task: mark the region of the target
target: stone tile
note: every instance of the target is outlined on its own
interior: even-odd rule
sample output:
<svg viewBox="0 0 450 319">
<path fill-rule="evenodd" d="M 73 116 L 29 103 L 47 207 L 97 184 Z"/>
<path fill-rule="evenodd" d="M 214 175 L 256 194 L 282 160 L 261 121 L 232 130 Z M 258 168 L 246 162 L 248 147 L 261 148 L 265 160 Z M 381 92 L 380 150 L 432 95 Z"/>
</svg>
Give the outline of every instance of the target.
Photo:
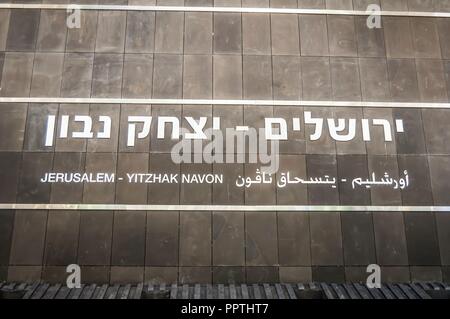
<svg viewBox="0 0 450 319">
<path fill-rule="evenodd" d="M 329 45 L 330 55 L 335 56 L 351 56 L 349 57 L 357 56 L 357 49 L 355 27 L 354 17 L 348 16 L 328 16 L 327 19 L 328 27 L 328 31 Z"/>
<path fill-rule="evenodd" d="M 410 282 L 410 272 L 409 267 L 382 267 L 381 270 L 381 282 L 384 283 L 406 283 Z"/>
<path fill-rule="evenodd" d="M 299 30 L 299 26 L 298 19 L 295 15 L 283 14 L 271 14 L 271 23 L 272 55 L 300 55 Z"/>
<path fill-rule="evenodd" d="M 272 180 L 271 183 L 253 185 L 249 188 L 245 188 L 245 205 L 276 205 L 276 185 L 275 176 L 272 176 Z M 256 178 L 258 169 L 261 169 L 261 163 L 257 164 L 245 164 L 244 169 L 245 177 L 248 178 L 249 177 L 253 180 Z"/>
<path fill-rule="evenodd" d="M 212 56 L 208 55 L 185 55 L 184 58 L 183 81 L 183 97 L 189 99 L 212 99 Z"/>
<path fill-rule="evenodd" d="M 256 212 L 252 212 L 250 213 L 246 213 L 245 219 L 246 237 L 246 266 L 272 266 L 278 264 L 277 229 L 276 222 L 276 213 L 264 212 L 266 213 Z M 249 281 L 248 276 L 247 279 Z"/>
<path fill-rule="evenodd" d="M 329 175 L 330 179 L 337 177 L 337 161 L 335 155 L 306 155 L 307 173 L 309 179 L 322 178 Z M 337 188 L 333 188 L 329 185 L 312 185 L 308 185 L 308 197 L 310 205 L 335 205 L 339 204 L 339 196 Z"/>
<path fill-rule="evenodd" d="M 78 236 L 79 234 L 80 212 L 64 211 L 60 212 L 52 211 L 48 213 L 47 229 L 45 245 L 44 262 L 47 265 L 55 265 L 66 266 L 77 262 Z M 65 275 L 65 268 L 63 272 Z"/>
<path fill-rule="evenodd" d="M 81 12 L 80 19 L 80 28 L 67 28 L 67 35 L 66 52 L 94 52 L 96 43 L 97 30 L 98 20 L 98 11 L 85 10 Z"/>
<path fill-rule="evenodd" d="M 10 10 L 2 10 L 0 13 L 0 51 L 5 51 L 8 34 L 10 18 L 10 14 L 11 14 Z"/>
<path fill-rule="evenodd" d="M 66 45 L 66 33 L 67 28 L 66 23 L 67 17 L 67 13 L 62 10 L 41 10 L 40 17 L 39 25 L 39 29 L 36 46 L 37 51 L 49 51 L 64 52 Z"/>
<path fill-rule="evenodd" d="M 287 154 L 292 155 L 305 154 L 306 152 L 305 130 L 295 131 L 293 129 L 293 123 L 292 118 L 296 117 L 299 118 L 303 118 L 304 114 L 303 107 L 293 106 L 289 107 L 283 106 L 285 107 L 274 107 L 274 117 L 278 117 L 283 118 L 287 122 L 288 132 L 288 140 L 282 141 L 279 142 L 279 146 L 280 154 Z"/>
<path fill-rule="evenodd" d="M 50 199 L 50 184 L 41 183 L 40 179 L 44 177 L 44 174 L 52 170 L 53 154 L 51 153 L 23 153 L 23 158 L 22 167 L 17 197 L 17 201 L 21 203 L 49 203 Z"/>
<path fill-rule="evenodd" d="M 405 17 L 384 17 L 383 21 L 385 41 L 386 43 L 386 52 L 388 58 L 414 58 L 414 52 L 412 36 L 412 32 L 410 26 L 410 22 L 409 18 Z"/>
<path fill-rule="evenodd" d="M 442 282 L 443 278 L 442 274 L 441 269 L 440 267 L 412 267 L 410 268 L 411 276 L 411 281 L 416 282 Z"/>
<path fill-rule="evenodd" d="M 380 155 L 392 155 L 397 153 L 395 136 L 399 134 L 406 134 L 404 133 L 395 133 L 395 123 L 393 119 L 393 113 L 392 109 L 384 108 L 373 109 L 369 108 L 364 108 L 363 111 L 364 118 L 369 120 L 370 126 L 369 124 L 370 130 L 371 140 L 366 142 L 366 148 L 368 154 Z M 383 126 L 377 125 L 378 126 L 373 125 L 373 119 L 381 119 L 386 120 L 390 123 L 392 137 L 392 141 L 388 141 L 385 135 Z"/>
<path fill-rule="evenodd" d="M 272 56 L 273 78 L 273 98 L 276 100 L 300 100 L 302 96 L 302 86 L 301 73 L 300 60 L 298 57 L 290 56 Z"/>
<path fill-rule="evenodd" d="M 150 53 L 154 52 L 155 38 L 155 12 L 145 11 L 128 11 L 127 14 L 126 40 L 125 47 L 125 53 Z"/>
<path fill-rule="evenodd" d="M 436 214 L 435 217 L 436 221 L 437 233 L 439 244 L 441 260 L 441 265 L 450 265 L 450 251 L 449 247 L 450 241 L 450 216 L 446 214 Z"/>
<path fill-rule="evenodd" d="M 118 142 L 119 129 L 118 125 L 112 124 L 109 138 L 98 138 L 98 132 L 103 132 L 105 128 L 105 124 L 99 121 L 100 116 L 108 116 L 111 120 L 112 123 L 118 123 L 120 114 L 120 105 L 116 104 L 90 104 L 90 110 L 89 114 L 93 121 L 92 132 L 93 130 L 95 136 L 87 141 L 87 152 L 117 152 Z"/>
<path fill-rule="evenodd" d="M 366 267 L 345 267 L 345 274 L 346 282 L 355 283 L 361 283 L 365 284 L 367 280 L 367 277 L 371 274 L 366 272 Z"/>
<path fill-rule="evenodd" d="M 243 55 L 271 55 L 272 50 L 271 43 L 271 19 L 270 15 L 266 14 L 243 14 L 242 17 L 243 47 Z"/>
<path fill-rule="evenodd" d="M 213 174 L 222 174 L 224 179 L 222 184 L 214 184 L 212 198 L 213 204 L 220 205 L 232 204 L 237 205 L 244 205 L 244 190 L 236 186 L 236 178 L 239 176 L 244 176 L 244 168 L 243 164 L 240 165 L 232 163 L 229 164 L 225 163 L 223 164 L 213 164 Z"/>
<path fill-rule="evenodd" d="M 447 102 L 448 100 L 446 82 L 444 75 L 444 70 L 443 66 L 442 61 L 438 60 L 416 59 L 417 75 L 420 97 L 422 101 L 427 102 Z"/>
<path fill-rule="evenodd" d="M 207 205 L 212 203 L 212 184 L 204 182 L 203 183 L 194 181 L 191 183 L 184 182 L 186 183 L 181 182 L 180 189 L 180 204 L 188 204 L 192 205 L 199 204 Z M 209 174 L 212 174 L 212 164 L 205 164 L 181 164 L 181 174 L 187 176 L 192 176 L 196 175 L 200 178 Z"/>
<path fill-rule="evenodd" d="M 60 203 L 64 204 L 69 203 L 83 203 L 83 183 L 66 182 L 68 183 L 56 183 L 51 185 L 51 195 L 50 199 L 51 203 Z M 53 167 L 53 172 L 74 173 L 84 172 L 85 162 L 85 153 L 55 153 Z"/>
<path fill-rule="evenodd" d="M 278 229 L 278 240 L 279 264 L 285 266 L 311 266 L 310 236 L 309 223 L 310 218 L 308 213 L 288 212 L 278 213 L 277 223 Z"/>
<path fill-rule="evenodd" d="M 157 139 L 157 125 L 152 125 L 150 134 L 151 144 L 150 148 L 152 153 L 171 153 L 172 150 L 175 144 L 179 143 L 179 140 L 173 140 L 170 138 L 172 133 L 172 125 L 168 124 L 165 127 L 164 139 Z M 180 105 L 152 105 L 152 115 L 154 119 L 161 116 L 167 116 L 176 117 L 180 122 L 181 127 L 181 119 L 182 109 Z"/>
<path fill-rule="evenodd" d="M 210 284 L 212 281 L 212 272 L 211 267 L 179 267 L 179 282 L 181 285 L 188 284 Z"/>
<path fill-rule="evenodd" d="M 44 251 L 44 246 L 47 217 L 47 212 L 35 210 L 33 211 L 15 211 L 14 229 L 12 237 L 10 260 L 10 265 L 41 265 Z"/>
<path fill-rule="evenodd" d="M 242 31 L 241 18 L 241 14 L 235 13 L 215 13 L 213 18 L 214 24 L 213 38 L 214 44 L 214 53 L 218 54 L 235 53 L 239 54 L 243 50 L 241 45 L 242 41 L 241 36 Z"/>
<path fill-rule="evenodd" d="M 21 153 L 6 152 L 2 152 L 0 155 L 0 179 L 2 182 L 0 185 L 0 202 L 5 203 L 15 203 L 18 185 L 22 157 Z"/>
<path fill-rule="evenodd" d="M 30 92 L 31 81 L 34 57 L 34 53 L 25 53 L 9 52 L 6 53 L 3 67 L 3 71 L 0 95 L 8 97 L 28 97 Z"/>
<path fill-rule="evenodd" d="M 120 53 L 124 52 L 126 21 L 127 19 L 126 12 L 116 11 L 100 11 L 98 15 L 98 21 L 95 51 L 103 53 Z"/>
<path fill-rule="evenodd" d="M 245 275 L 245 268 L 243 267 L 213 267 L 213 283 L 216 284 L 237 284 L 246 283 Z"/>
<path fill-rule="evenodd" d="M 5 53 L 1 52 L 0 53 L 0 84 L 1 82 L 3 72 L 3 68 L 5 57 Z"/>
<path fill-rule="evenodd" d="M 435 218 L 434 214 L 430 213 L 404 213 L 405 230 L 408 250 L 409 264 L 423 266 L 440 265 L 440 257 L 439 248 Z"/>
<path fill-rule="evenodd" d="M 327 20 L 326 16 L 314 15 L 299 15 L 300 42 L 301 46 L 301 56 L 329 56 L 328 41 Z"/>
<path fill-rule="evenodd" d="M 423 127 L 424 127 L 426 146 L 427 152 L 430 154 L 450 154 L 450 143 L 447 142 L 450 137 L 450 132 L 446 129 L 448 121 L 450 120 L 450 110 L 441 110 L 423 109 L 422 112 Z"/>
<path fill-rule="evenodd" d="M 170 212 L 162 211 L 160 212 L 151 212 L 147 213 L 146 242 L 145 264 L 152 266 L 178 266 L 179 246 L 179 212 Z"/>
<path fill-rule="evenodd" d="M 322 134 L 318 140 L 312 140 L 310 136 L 313 136 L 315 132 L 316 126 L 312 124 L 306 124 L 305 127 L 306 153 L 309 154 L 331 154 L 336 153 L 336 143 L 334 139 L 332 139 L 330 134 L 325 130 L 322 131 Z M 306 112 L 311 112 L 311 117 L 314 118 L 324 118 L 322 119 L 332 118 L 334 115 L 333 109 L 329 108 L 305 107 L 304 110 Z"/>
<path fill-rule="evenodd" d="M 359 58 L 359 67 L 361 82 L 361 88 L 362 100 L 367 101 L 385 101 L 390 99 L 389 82 L 388 78 L 387 63 L 385 59 L 369 58 Z"/>
<path fill-rule="evenodd" d="M 375 238 L 377 258 L 377 262 L 379 265 L 394 266 L 408 265 L 408 255 L 406 243 L 405 228 L 404 221 L 402 213 L 386 212 L 378 212 L 373 214 L 373 218 Z M 382 278 L 385 277 L 384 271 L 382 271 Z M 385 279 L 381 280 L 385 283 Z"/>
<path fill-rule="evenodd" d="M 207 212 L 192 212 L 185 214 L 180 214 L 180 248 L 179 262 L 180 266 L 209 266 L 211 263 L 211 235 L 212 231 L 211 214 Z M 194 233 L 193 229 L 197 229 Z"/>
<path fill-rule="evenodd" d="M 244 227 L 245 223 L 245 217 L 244 213 L 238 212 L 213 212 L 212 247 L 212 252 L 213 256 L 212 261 L 213 265 L 218 266 L 245 266 L 245 231 Z"/>
<path fill-rule="evenodd" d="M 374 173 L 377 180 L 383 178 L 386 173 L 392 178 L 398 180 L 399 176 L 403 176 L 403 172 L 399 172 L 398 167 L 397 156 L 369 155 L 368 157 L 368 161 L 369 177 Z M 380 186 L 376 186 L 371 188 L 371 197 L 372 205 L 402 205 L 401 192 L 399 189 L 395 190 L 392 186 L 386 186 L 382 185 Z"/>
<path fill-rule="evenodd" d="M 425 154 L 426 152 L 424 132 L 422 120 L 422 114 L 421 110 L 413 109 L 398 109 L 393 109 L 393 115 L 394 119 L 399 119 L 403 120 L 403 122 L 405 133 L 397 133 L 395 136 L 396 142 L 396 146 L 398 154 Z"/>
<path fill-rule="evenodd" d="M 450 20 L 448 19 L 443 18 L 435 20 L 437 24 L 439 35 L 439 37 L 441 49 L 442 58 L 445 59 L 449 59 L 450 57 L 450 34 L 448 31 L 450 27 Z"/>
<path fill-rule="evenodd" d="M 357 41 L 358 51 L 358 56 L 363 57 L 384 57 L 386 54 L 385 45 L 384 32 L 382 28 L 377 28 L 369 29 L 367 26 L 367 17 L 355 17 L 355 24 Z M 365 11 L 367 7 L 366 5 L 362 10 Z M 374 2 L 370 0 L 371 4 Z"/>
<path fill-rule="evenodd" d="M 183 63 L 182 56 L 178 55 L 155 55 L 154 58 L 153 85 L 153 98 L 169 98 L 173 99 L 182 97 L 182 77 Z"/>
<path fill-rule="evenodd" d="M 238 99 L 242 98 L 242 56 L 220 55 L 214 55 L 213 60 L 213 95 L 215 99 Z"/>
<path fill-rule="evenodd" d="M 408 7 L 410 11 L 433 11 L 437 10 L 437 6 L 438 7 L 433 0 L 424 0 L 426 1 L 420 0 L 407 0 L 408 2 Z M 444 1 L 438 1 L 441 2 L 446 2 Z"/>
<path fill-rule="evenodd" d="M 433 205 L 433 198 L 432 194 L 430 176 L 427 156 L 404 156 L 398 155 L 398 162 L 400 175 L 405 173 L 403 172 L 407 169 L 410 182 L 410 186 L 402 191 L 402 199 L 403 205 L 409 206 L 412 205 Z"/>
<path fill-rule="evenodd" d="M 144 267 L 125 267 L 121 266 L 119 267 L 111 267 L 110 280 L 110 284 L 133 284 L 142 283 L 144 278 Z"/>
<path fill-rule="evenodd" d="M 331 78 L 333 93 L 333 100 L 361 100 L 361 92 L 359 74 L 359 67 L 357 59 L 343 58 L 330 58 L 331 70 Z"/>
<path fill-rule="evenodd" d="M 180 184 L 149 184 L 148 187 L 149 192 L 148 195 L 148 203 L 153 204 L 180 204 Z M 180 177 L 180 164 L 173 163 L 172 159 L 170 154 L 151 154 L 149 168 L 149 172 L 152 172 L 154 174 L 178 174 L 178 177 Z"/>
<path fill-rule="evenodd" d="M 353 7 L 352 0 L 325 0 L 327 9 L 353 9 Z"/>
<path fill-rule="evenodd" d="M 212 54 L 213 38 L 213 14 L 205 12 L 186 12 L 185 15 L 184 43 L 184 54 Z"/>
<path fill-rule="evenodd" d="M 112 256 L 111 261 L 112 265 L 129 266 L 138 266 L 144 264 L 145 256 L 145 240 L 146 235 L 145 231 L 146 219 L 146 212 L 132 212 L 128 211 L 126 212 L 114 212 L 114 219 L 112 245 Z M 113 270 L 111 270 L 111 280 L 113 277 Z"/>
<path fill-rule="evenodd" d="M 183 53 L 183 42 L 184 20 L 184 12 L 156 12 L 155 40 L 155 53 Z"/>
<path fill-rule="evenodd" d="M 348 266 L 358 265 L 365 266 L 376 262 L 375 241 L 373 231 L 373 222 L 372 213 L 360 213 L 357 212 L 353 213 L 343 213 L 341 216 L 342 230 L 344 253 L 344 257 L 345 265 Z"/>
<path fill-rule="evenodd" d="M 54 147 L 45 146 L 45 138 L 47 122 L 47 117 L 50 115 L 56 115 L 58 111 L 59 106 L 56 104 L 30 104 L 28 107 L 27 122 L 25 130 L 26 134 L 25 135 L 24 150 L 31 151 L 52 151 Z"/>
<path fill-rule="evenodd" d="M 243 79 L 244 95 L 244 99 L 270 99 L 273 97 L 272 92 L 272 65 L 271 58 L 266 56 L 243 56 Z"/>
<path fill-rule="evenodd" d="M 449 283 L 450 281 L 450 267 L 442 267 L 441 269 L 443 278 L 443 282 L 445 283 Z"/>
<path fill-rule="evenodd" d="M 280 283 L 291 283 L 295 284 L 300 283 L 308 283 L 312 282 L 312 271 L 311 267 L 280 267 L 279 270 Z"/>
<path fill-rule="evenodd" d="M 438 32 L 437 25 L 434 19 L 426 18 L 412 18 L 410 21 L 411 25 L 413 42 L 415 51 L 415 58 L 441 58 L 441 51 Z"/>
<path fill-rule="evenodd" d="M 78 249 L 78 263 L 81 265 L 91 265 L 95 266 L 106 265 L 110 265 L 111 261 L 111 251 L 113 227 L 113 212 L 101 211 L 80 212 L 79 240 Z"/>
<path fill-rule="evenodd" d="M 341 228 L 341 219 L 339 214 L 335 213 L 322 213 L 318 214 L 310 214 L 311 249 L 312 265 L 321 266 L 334 266 L 343 264 L 343 248 Z"/>
<path fill-rule="evenodd" d="M 0 150 L 5 151 L 18 151 L 22 150 L 25 132 L 27 105 L 25 104 L 1 104 L 0 107 L 1 116 L 0 119 L 0 136 L 3 136 L 0 140 Z"/>
<path fill-rule="evenodd" d="M 122 98 L 150 98 L 152 93 L 153 56 L 149 54 L 126 54 L 124 60 L 122 92 Z"/>
<path fill-rule="evenodd" d="M 35 49 L 36 41 L 37 37 L 40 14 L 39 10 L 21 9 L 11 9 L 10 20 L 8 34 L 8 38 L 6 44 L 6 51 L 32 51 Z"/>
<path fill-rule="evenodd" d="M 356 178 L 362 178 L 364 179 L 369 177 L 368 170 L 367 156 L 363 155 L 338 155 L 337 158 L 338 176 L 338 180 L 344 179 L 348 182 L 339 182 L 339 196 L 341 205 L 370 205 L 371 201 L 370 191 L 364 187 L 359 187 L 353 188 L 352 181 Z"/>
<path fill-rule="evenodd" d="M 437 205 L 448 205 L 450 202 L 448 195 L 450 190 L 450 186 L 448 182 L 450 175 L 450 158 L 442 156 L 429 156 L 429 164 L 430 168 L 431 182 L 433 194 L 434 204 Z"/>
<path fill-rule="evenodd" d="M 331 84 L 330 63 L 329 58 L 323 57 L 302 57 L 301 62 L 302 75 L 303 87 L 303 98 L 306 100 L 331 100 Z"/>
<path fill-rule="evenodd" d="M 154 284 L 174 284 L 178 283 L 178 268 L 176 267 L 146 267 L 145 270 L 144 281 L 147 282 Z"/>
<path fill-rule="evenodd" d="M 33 72 L 30 95 L 34 97 L 39 97 L 43 96 L 48 97 L 58 97 L 60 93 L 64 58 L 64 54 L 60 53 L 35 53 Z"/>
<path fill-rule="evenodd" d="M 298 0 L 298 6 L 299 8 L 312 9 L 324 9 L 325 7 L 325 0 Z"/>
<path fill-rule="evenodd" d="M 41 275 L 42 267 L 40 266 L 11 266 L 8 268 L 8 272 L 7 281 L 12 282 L 18 282 L 33 283 L 40 280 L 41 279 Z"/>
<path fill-rule="evenodd" d="M 380 0 L 382 10 L 392 10 L 390 11 L 399 10 L 408 10 L 408 3 L 407 5 L 408 0 Z"/>
<path fill-rule="evenodd" d="M 337 119 L 345 119 L 345 127 L 344 131 L 337 133 L 341 136 L 345 136 L 350 133 L 349 127 L 350 123 L 350 119 L 356 120 L 355 133 L 355 137 L 349 141 L 336 141 L 336 150 L 337 154 L 366 154 L 366 145 L 363 139 L 362 132 L 362 128 L 361 121 L 363 117 L 363 110 L 360 108 L 349 107 L 345 108 L 334 108 L 332 114 L 333 119 L 335 127 L 338 127 L 339 123 Z M 324 134 L 330 134 L 330 126 L 327 118 L 327 122 L 328 132 L 324 129 Z"/>
<path fill-rule="evenodd" d="M 246 267 L 246 281 L 250 283 L 278 283 L 279 281 L 279 272 L 278 267 L 272 267 L 260 266 L 256 267 L 248 266 L 250 267 Z"/>
<path fill-rule="evenodd" d="M 144 153 L 119 153 L 118 157 L 117 174 L 117 178 L 123 178 L 123 181 L 119 180 L 116 185 L 116 203 L 127 204 L 147 204 L 147 197 L 148 193 L 147 184 L 143 183 L 128 182 L 128 174 L 144 174 L 148 173 L 149 155 Z"/>
<path fill-rule="evenodd" d="M 94 54 L 87 54 L 67 53 L 65 56 L 63 73 L 62 77 L 61 92 L 61 97 L 90 97 L 91 91 L 92 77 L 94 61 Z"/>
<path fill-rule="evenodd" d="M 4 210 L 0 216 L 0 265 L 5 266 L 9 265 L 9 262 L 11 246 L 12 237 L 14 226 L 15 212 L 11 210 Z"/>
<path fill-rule="evenodd" d="M 115 201 L 115 183 L 85 183 L 83 189 L 83 203 L 95 204 L 93 203 L 102 204 L 113 204 Z M 85 173 L 93 173 L 102 172 L 110 174 L 116 173 L 117 157 L 115 153 L 86 153 L 86 164 Z"/>
<path fill-rule="evenodd" d="M 107 98 L 121 97 L 122 78 L 123 66 L 123 57 L 119 54 L 96 54 L 94 60 L 93 70 L 92 97 Z"/>
<path fill-rule="evenodd" d="M 81 267 L 82 278 L 82 282 L 86 284 L 98 284 L 96 285 L 103 284 L 108 284 L 110 281 L 110 269 L 109 267 L 91 266 L 83 266 L 85 267 Z"/>
<path fill-rule="evenodd" d="M 398 102 L 411 102 L 419 100 L 419 89 L 417 80 L 416 69 L 415 61 L 411 59 L 387 59 L 388 67 L 390 87 L 392 100 Z"/>
<path fill-rule="evenodd" d="M 287 178 L 288 172 L 292 179 L 293 178 L 298 177 L 306 180 L 306 160 L 304 155 L 280 155 L 280 168 L 277 173 L 277 181 L 279 181 L 283 175 Z M 302 185 L 297 185 L 287 185 L 283 187 L 278 186 L 276 192 L 278 205 L 306 205 L 308 202 L 307 187 Z"/>
<path fill-rule="evenodd" d="M 331 266 L 324 267 L 320 266 L 318 267 L 312 267 L 312 281 L 315 282 L 325 282 L 340 283 L 344 283 L 345 281 L 345 271 L 344 267 L 329 267 Z"/>
<path fill-rule="evenodd" d="M 120 117 L 119 140 L 119 152 L 144 153 L 148 153 L 150 146 L 150 134 L 146 137 L 141 139 L 137 137 L 135 139 L 135 146 L 127 146 L 128 132 L 128 125 L 129 127 L 128 118 L 131 116 L 151 116 L 151 105 L 139 105 L 127 104 L 121 106 Z M 136 131 L 141 132 L 143 128 L 144 123 L 136 123 L 137 127 Z"/>
</svg>

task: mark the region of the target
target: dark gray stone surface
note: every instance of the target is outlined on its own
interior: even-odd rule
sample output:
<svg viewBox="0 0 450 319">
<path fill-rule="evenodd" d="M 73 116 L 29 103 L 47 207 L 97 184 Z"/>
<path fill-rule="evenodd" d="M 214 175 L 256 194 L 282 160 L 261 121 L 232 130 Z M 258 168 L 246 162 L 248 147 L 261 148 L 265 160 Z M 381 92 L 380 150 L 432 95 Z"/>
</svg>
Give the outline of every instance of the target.
<svg viewBox="0 0 450 319">
<path fill-rule="evenodd" d="M 0 203 L 17 203 L 287 205 L 449 205 L 450 166 L 449 130 L 450 112 L 444 109 L 267 106 L 181 105 L 0 104 Z M 448 18 L 382 17 L 382 29 L 367 29 L 365 17 L 309 15 L 212 13 L 83 11 L 81 29 L 66 29 L 65 13 L 48 10 L 0 10 L 0 93 L 1 97 L 146 98 L 385 101 L 434 103 L 450 101 L 450 43 Z M 67 263 L 81 263 L 86 282 L 141 282 L 222 283 L 294 281 L 364 281 L 368 263 L 382 264 L 382 281 L 435 280 L 449 278 L 449 222 L 446 214 L 417 213 L 411 214 L 357 212 L 325 213 L 283 212 L 99 212 L 7 211 L 0 215 L 0 279 L 63 281 Z M 128 116 L 177 116 L 182 127 L 189 127 L 184 116 L 206 116 L 210 128 L 212 117 L 221 117 L 221 130 L 239 125 L 262 128 L 266 117 L 282 117 L 288 122 L 288 140 L 280 143 L 280 168 L 271 184 L 254 185 L 249 190 L 235 186 L 237 175 L 253 177 L 262 164 L 174 164 L 169 153 L 177 141 L 157 139 L 155 119 L 148 137 L 136 140 L 136 147 L 127 147 Z M 43 184 L 38 180 L 48 171 L 127 174 L 131 172 L 154 173 L 224 173 L 224 184 L 133 184 L 125 183 Z M 111 139 L 61 139 L 55 135 L 54 146 L 45 147 L 46 120 L 48 115 L 91 115 L 94 120 L 93 132 L 99 131 L 98 115 L 109 115 L 112 120 Z M 263 1 L 139 1 L 107 1 L 108 4 L 140 4 L 348 9 L 365 10 L 370 1 L 281 0 Z M 380 178 L 386 173 L 398 179 L 408 170 L 411 185 L 403 191 L 380 187 L 352 189 L 351 180 L 358 177 L 367 178 L 374 172 Z M 357 119 L 356 136 L 352 142 L 335 142 L 328 133 L 327 119 Z M 276 178 L 285 171 L 302 178 L 337 176 L 337 188 L 308 185 L 276 186 Z M 446 1 L 382 1 L 376 1 L 386 10 L 450 10 Z M 304 111 L 325 119 L 322 136 L 317 142 L 309 140 L 315 126 L 301 124 L 301 131 L 293 131 L 292 117 L 304 118 Z M 371 141 L 362 141 L 362 119 L 387 119 L 393 130 L 393 141 L 385 141 L 382 126 L 371 126 Z M 404 121 L 405 134 L 394 132 L 397 119 Z M 69 132 L 82 130 L 81 124 L 70 121 Z M 62 125 L 58 119 L 56 133 Z"/>
</svg>

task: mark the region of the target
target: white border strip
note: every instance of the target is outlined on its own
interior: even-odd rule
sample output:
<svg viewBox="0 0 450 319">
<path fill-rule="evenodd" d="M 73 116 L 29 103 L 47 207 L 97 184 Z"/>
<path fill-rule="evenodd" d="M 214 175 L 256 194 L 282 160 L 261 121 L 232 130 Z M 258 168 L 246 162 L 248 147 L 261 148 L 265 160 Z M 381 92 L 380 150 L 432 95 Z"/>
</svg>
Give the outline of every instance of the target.
<svg viewBox="0 0 450 319">
<path fill-rule="evenodd" d="M 450 206 L 347 206 L 343 205 L 337 206 L 313 205 L 288 206 L 280 205 L 140 205 L 118 204 L 0 204 L 0 210 L 69 210 L 92 211 L 171 211 L 194 212 L 209 212 L 213 211 L 220 212 L 319 212 L 391 212 L 450 212 Z"/>
<path fill-rule="evenodd" d="M 408 108 L 441 109 L 450 109 L 450 103 L 398 102 L 391 102 L 375 101 L 371 102 L 365 101 L 309 101 L 303 100 L 299 101 L 277 100 L 230 100 L 208 99 L 139 99 L 117 98 L 62 98 L 40 97 L 0 97 L 0 103 L 28 103 L 61 104 L 122 104 L 145 105 L 153 104 L 156 105 L 221 105 L 238 106 L 243 105 L 266 106 L 299 106 L 322 107 L 348 107 L 371 108 Z"/>
<path fill-rule="evenodd" d="M 450 12 L 429 12 L 407 11 L 381 11 L 376 13 L 356 10 L 312 9 L 278 8 L 254 8 L 232 7 L 212 7 L 172 6 L 153 6 L 131 5 L 97 5 L 75 4 L 0 4 L 0 9 L 37 9 L 60 10 L 64 10 L 77 8 L 83 10 L 99 10 L 122 11 L 158 11 L 181 12 L 209 12 L 232 13 L 255 13 L 278 14 L 293 14 L 316 15 L 340 15 L 363 16 L 367 16 L 371 14 L 375 15 L 388 16 L 413 17 L 441 17 L 445 18 L 450 17 Z"/>
</svg>

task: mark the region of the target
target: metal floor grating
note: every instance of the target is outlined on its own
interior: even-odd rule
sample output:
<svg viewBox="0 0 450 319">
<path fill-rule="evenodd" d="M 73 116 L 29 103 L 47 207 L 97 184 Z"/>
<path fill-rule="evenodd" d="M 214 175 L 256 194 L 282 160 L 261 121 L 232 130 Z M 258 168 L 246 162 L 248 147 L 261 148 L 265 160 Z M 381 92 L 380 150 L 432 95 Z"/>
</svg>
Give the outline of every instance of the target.
<svg viewBox="0 0 450 319">
<path fill-rule="evenodd" d="M 40 282 L 30 284 L 22 283 L 0 283 L 0 291 L 4 293 L 19 293 L 17 298 L 30 299 L 313 299 L 317 298 L 322 299 L 432 299 L 429 291 L 450 292 L 449 284 L 435 283 L 389 284 L 383 284 L 380 289 L 368 289 L 364 284 L 334 284 L 322 283 L 300 284 L 261 284 L 199 285 L 163 285 L 142 284 L 110 285 L 106 284 L 100 285 L 92 284 L 83 286 L 79 289 L 70 289 L 60 284 L 51 284 Z"/>
</svg>

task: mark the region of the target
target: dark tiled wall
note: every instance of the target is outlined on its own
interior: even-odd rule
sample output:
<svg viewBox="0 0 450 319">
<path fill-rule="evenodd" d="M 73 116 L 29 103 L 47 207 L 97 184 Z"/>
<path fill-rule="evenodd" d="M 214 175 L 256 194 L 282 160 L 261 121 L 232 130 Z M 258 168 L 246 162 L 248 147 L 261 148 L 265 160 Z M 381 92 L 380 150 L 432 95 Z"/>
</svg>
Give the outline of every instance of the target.
<svg viewBox="0 0 450 319">
<path fill-rule="evenodd" d="M 424 280 L 448 280 L 449 259 L 448 242 L 450 219 L 446 214 L 418 213 L 280 213 L 236 213 L 120 212 L 80 212 L 13 211 L 2 213 L 2 250 L 1 261 L 4 271 L 2 278 L 12 280 L 35 280 L 40 278 L 51 281 L 64 280 L 66 265 L 73 263 L 81 264 L 84 281 L 105 281 L 120 282 L 146 280 L 157 282 L 215 282 L 322 281 L 363 281 L 366 275 L 365 268 L 368 264 L 377 263 L 382 267 L 382 277 L 383 281 Z"/>
<path fill-rule="evenodd" d="M 0 106 L 0 203 L 248 204 L 311 205 L 449 205 L 450 152 L 448 127 L 450 111 L 435 109 L 306 108 L 296 107 L 154 105 L 142 106 L 122 105 L 4 104 Z M 66 30 L 64 12 L 41 10 L 0 10 L 0 96 L 244 99 L 392 101 L 401 102 L 449 102 L 450 93 L 450 19 L 384 18 L 382 30 L 368 30 L 362 17 L 248 14 L 135 12 L 82 12 L 82 29 Z M 450 280 L 450 215 L 424 213 L 256 213 L 103 212 L 3 211 L 0 215 L 0 279 L 64 281 L 66 264 L 80 263 L 84 282 L 121 282 L 146 280 L 172 282 L 359 281 L 365 279 L 365 267 L 370 263 L 380 263 L 384 281 Z M 247 125 L 258 127 L 266 116 L 301 117 L 304 111 L 312 111 L 315 117 L 335 117 L 404 119 L 406 134 L 396 134 L 394 142 L 384 143 L 381 129 L 373 132 L 373 141 L 364 143 L 359 135 L 350 143 L 333 142 L 326 133 L 320 140 L 312 142 L 304 136 L 312 133 L 312 127 L 289 135 L 289 141 L 281 143 L 281 168 L 302 177 L 326 174 L 351 178 L 388 171 L 396 175 L 408 169 L 412 179 L 411 187 L 404 191 L 354 190 L 344 184 L 325 190 L 314 186 L 279 189 L 273 183 L 250 191 L 236 188 L 231 177 L 222 185 L 134 185 L 120 182 L 116 184 L 41 184 L 38 179 L 46 171 L 127 172 L 131 170 L 180 173 L 205 172 L 223 173 L 228 176 L 251 175 L 258 166 L 250 164 L 176 165 L 170 160 L 171 140 L 156 140 L 155 127 L 148 138 L 139 141 L 133 149 L 126 148 L 127 116 L 142 114 L 181 116 L 221 116 L 224 126 Z M 50 114 L 109 115 L 113 120 L 112 138 L 108 140 L 58 139 L 53 147 L 43 147 L 46 118 Z M 368 1 L 228 1 L 215 1 L 215 5 L 352 9 L 364 10 Z M 385 10 L 449 10 L 448 1 L 388 1 L 380 1 Z M 210 5 L 213 1 L 186 1 L 184 5 Z M 157 1 L 157 4 L 183 5 L 183 1 Z M 98 1 L 105 4 L 127 4 L 125 1 Z M 128 4 L 155 4 L 155 1 L 133 1 Z M 77 124 L 71 124 L 70 130 L 78 129 Z"/>
</svg>

